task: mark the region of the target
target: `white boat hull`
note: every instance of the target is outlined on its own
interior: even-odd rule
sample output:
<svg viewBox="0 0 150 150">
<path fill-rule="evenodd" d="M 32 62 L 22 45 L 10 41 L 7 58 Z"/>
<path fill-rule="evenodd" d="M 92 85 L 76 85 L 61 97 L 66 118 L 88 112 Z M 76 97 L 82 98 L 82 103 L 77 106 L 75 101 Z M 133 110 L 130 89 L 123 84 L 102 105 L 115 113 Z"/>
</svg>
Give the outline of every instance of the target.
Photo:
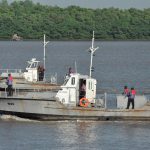
<svg viewBox="0 0 150 150">
<path fill-rule="evenodd" d="M 91 108 L 76 107 L 66 106 L 54 99 L 34 99 L 14 98 L 0 98 L 0 110 L 1 114 L 5 114 L 14 115 L 21 117 L 26 118 L 41 120 L 79 120 L 77 119 L 86 120 L 146 120 L 150 121 L 150 105 L 147 104 L 146 106 L 140 109 L 129 110 L 123 109 L 108 109 L 91 107 Z"/>
</svg>

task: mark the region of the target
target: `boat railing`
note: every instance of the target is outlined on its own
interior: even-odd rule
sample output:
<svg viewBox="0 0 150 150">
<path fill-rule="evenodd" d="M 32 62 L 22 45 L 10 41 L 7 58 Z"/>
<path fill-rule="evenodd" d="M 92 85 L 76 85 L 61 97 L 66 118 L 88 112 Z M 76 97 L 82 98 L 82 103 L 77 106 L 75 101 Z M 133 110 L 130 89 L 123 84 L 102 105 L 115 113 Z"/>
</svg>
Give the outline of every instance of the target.
<svg viewBox="0 0 150 150">
<path fill-rule="evenodd" d="M 8 96 L 7 89 L 6 87 L 4 90 L 5 91 L 0 91 L 0 97 L 6 97 L 4 98 L 11 97 L 9 98 L 14 97 L 22 97 L 37 98 L 47 98 L 54 97 L 56 94 L 57 90 L 47 88 L 39 89 L 36 88 L 31 91 L 23 91 L 17 88 L 13 88 L 13 94 L 12 96 Z"/>
<path fill-rule="evenodd" d="M 101 108 L 105 108 L 106 110 L 107 106 L 107 93 L 106 93 L 99 95 L 95 100 L 95 106 Z"/>
<path fill-rule="evenodd" d="M 22 70 L 23 69 L 0 69 L 0 74 L 4 74 L 3 73 L 5 74 L 14 73 L 23 73 Z"/>
<path fill-rule="evenodd" d="M 58 83 L 57 80 L 58 82 L 57 77 L 57 73 L 49 73 L 45 75 L 45 78 L 46 82 L 53 84 L 57 84 Z"/>
</svg>

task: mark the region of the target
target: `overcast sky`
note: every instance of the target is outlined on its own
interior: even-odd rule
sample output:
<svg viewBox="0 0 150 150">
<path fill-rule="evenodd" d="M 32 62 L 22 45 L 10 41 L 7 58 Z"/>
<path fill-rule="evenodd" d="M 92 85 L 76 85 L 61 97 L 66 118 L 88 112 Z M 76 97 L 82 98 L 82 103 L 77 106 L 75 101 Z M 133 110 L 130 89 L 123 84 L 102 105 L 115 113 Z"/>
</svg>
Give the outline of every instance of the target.
<svg viewBox="0 0 150 150">
<path fill-rule="evenodd" d="M 111 7 L 127 9 L 130 8 L 136 8 L 141 9 L 146 8 L 150 8 L 150 0 L 31 0 L 36 3 L 39 2 L 42 4 L 45 4 L 53 6 L 66 7 L 71 5 L 75 5 L 86 8 L 106 8 Z M 9 2 L 15 1 L 13 0 L 6 0 Z"/>
</svg>

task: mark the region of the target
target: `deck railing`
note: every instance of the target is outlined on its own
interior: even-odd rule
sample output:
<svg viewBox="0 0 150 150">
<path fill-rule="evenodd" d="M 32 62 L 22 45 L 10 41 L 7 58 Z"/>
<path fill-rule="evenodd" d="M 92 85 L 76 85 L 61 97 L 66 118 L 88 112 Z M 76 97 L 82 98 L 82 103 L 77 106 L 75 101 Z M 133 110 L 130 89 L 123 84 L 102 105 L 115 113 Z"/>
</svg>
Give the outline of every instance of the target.
<svg viewBox="0 0 150 150">
<path fill-rule="evenodd" d="M 31 98 L 33 97 L 36 98 L 34 97 L 41 98 L 39 97 L 43 98 L 42 95 L 39 95 L 44 92 L 47 93 L 47 97 L 44 93 L 44 97 L 47 98 L 54 97 L 56 95 L 56 91 L 55 91 L 52 89 L 45 89 L 47 88 L 40 90 L 42 89 L 36 89 L 36 88 L 31 91 L 33 92 L 23 91 L 22 90 L 15 88 L 13 88 L 13 95 L 12 96 L 8 96 L 7 89 L 6 87 L 4 90 L 5 91 L 0 91 L 0 97 L 6 97 L 4 98 L 11 97 L 9 98 L 14 97 L 19 97 L 23 96 L 23 97 L 27 96 Z"/>
<path fill-rule="evenodd" d="M 23 73 L 22 70 L 23 69 L 0 69 L 0 73 L 8 73 L 6 74 L 13 73 Z"/>
</svg>

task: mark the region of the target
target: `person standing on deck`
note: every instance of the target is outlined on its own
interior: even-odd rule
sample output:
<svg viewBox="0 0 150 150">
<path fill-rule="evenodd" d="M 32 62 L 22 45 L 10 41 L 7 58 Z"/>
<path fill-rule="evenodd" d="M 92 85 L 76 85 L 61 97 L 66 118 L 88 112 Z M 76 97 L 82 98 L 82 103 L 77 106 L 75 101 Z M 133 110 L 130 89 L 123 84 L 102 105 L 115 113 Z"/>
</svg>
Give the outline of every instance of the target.
<svg viewBox="0 0 150 150">
<path fill-rule="evenodd" d="M 37 80 L 41 81 L 41 66 L 39 64 L 38 69 L 38 73 L 39 79 Z"/>
<path fill-rule="evenodd" d="M 128 96 L 128 99 L 127 108 L 128 110 L 130 106 L 130 102 L 132 105 L 132 109 L 134 109 L 134 100 L 136 93 L 136 91 L 132 86 L 131 90 L 127 96 Z"/>
<path fill-rule="evenodd" d="M 13 79 L 11 75 L 12 74 L 8 74 L 7 83 L 8 88 L 7 86 L 7 93 L 8 91 L 7 96 L 12 96 L 13 94 L 13 88 L 12 90 L 13 83 Z"/>
<path fill-rule="evenodd" d="M 69 77 L 72 73 L 74 73 L 71 67 L 69 67 L 69 71 L 68 73 Z"/>
<path fill-rule="evenodd" d="M 81 86 L 81 90 L 80 97 L 81 98 L 85 97 L 86 93 L 86 81 L 84 80 Z"/>
<path fill-rule="evenodd" d="M 41 81 L 43 81 L 44 77 L 45 68 L 42 66 L 41 67 Z"/>
</svg>

